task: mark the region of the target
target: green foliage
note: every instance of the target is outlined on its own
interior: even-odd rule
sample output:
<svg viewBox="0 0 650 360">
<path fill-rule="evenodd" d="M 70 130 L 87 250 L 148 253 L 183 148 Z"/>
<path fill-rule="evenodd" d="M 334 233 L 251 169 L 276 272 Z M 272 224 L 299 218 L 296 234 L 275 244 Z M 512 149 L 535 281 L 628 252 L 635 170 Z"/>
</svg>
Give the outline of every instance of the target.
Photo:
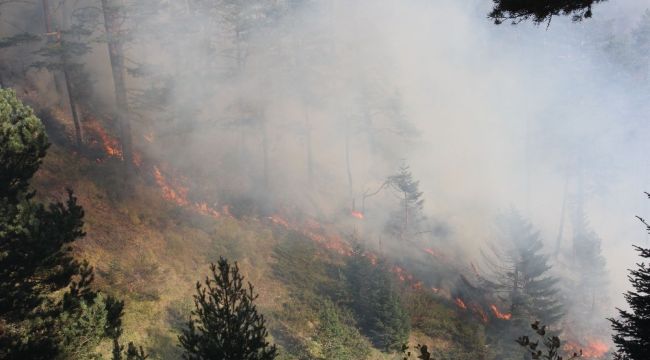
<svg viewBox="0 0 650 360">
<path fill-rule="evenodd" d="M 578 21 L 592 16 L 592 5 L 602 2 L 607 0 L 547 0 L 543 1 L 535 0 L 493 0 L 495 5 L 489 16 L 496 24 L 500 24 L 506 20 L 511 20 L 516 23 L 530 19 L 535 23 L 550 22 L 552 17 L 561 15 L 566 16 L 572 16 L 573 21 Z"/>
<path fill-rule="evenodd" d="M 404 301 L 411 319 L 411 327 L 421 331 L 426 335 L 434 339 L 441 340 L 453 345 L 449 348 L 442 349 L 433 348 L 429 349 L 436 359 L 452 359 L 456 360 L 465 359 L 481 359 L 485 352 L 485 343 L 484 328 L 477 323 L 469 322 L 465 318 L 458 316 L 457 310 L 443 303 L 430 292 L 420 290 L 410 292 Z"/>
<path fill-rule="evenodd" d="M 222 257 L 216 265 L 211 265 L 211 277 L 206 278 L 204 286 L 198 281 L 196 287 L 197 293 L 194 297 L 195 303 L 195 308 L 189 321 L 187 327 L 179 337 L 180 345 L 184 350 L 184 359 L 192 360 L 207 359 L 242 360 L 255 360 L 274 359 L 277 355 L 277 348 L 266 341 L 267 333 L 264 317 L 258 313 L 256 307 L 253 303 L 257 296 L 253 291 L 253 287 L 249 282 L 247 289 L 243 283 L 243 278 L 239 273 L 237 262 L 232 266 Z"/>
<path fill-rule="evenodd" d="M 370 352 L 370 347 L 368 343 L 355 328 L 345 324 L 343 316 L 334 304 L 330 301 L 325 300 L 322 305 L 319 319 L 319 323 L 316 333 L 317 335 L 316 340 L 321 344 L 321 359 L 325 360 L 328 359 L 353 360 L 363 359 L 367 358 Z"/>
<path fill-rule="evenodd" d="M 582 356 L 582 351 L 579 353 L 574 353 L 568 358 L 562 356 L 560 351 L 561 349 L 561 339 L 557 336 L 547 336 L 547 332 L 546 325 L 541 325 L 539 321 L 537 321 L 531 324 L 531 328 L 535 331 L 535 336 L 537 337 L 537 341 L 532 341 L 529 336 L 521 336 L 516 341 L 519 345 L 525 348 L 527 352 L 533 360 L 564 360 L 562 359 L 571 360 Z"/>
<path fill-rule="evenodd" d="M 105 332 L 107 325 L 107 307 L 102 295 L 98 295 L 91 304 L 81 300 L 78 308 L 71 312 L 64 312 L 58 321 L 57 326 L 61 329 L 62 337 L 59 358 L 73 360 L 99 359 L 101 356 L 94 351 L 104 337 Z"/>
<path fill-rule="evenodd" d="M 49 145 L 47 139 L 43 125 L 35 115 L 30 107 L 24 105 L 17 99 L 14 90 L 0 89 L 0 199 L 5 202 L 10 201 L 14 203 L 19 202 L 24 199 L 26 194 L 18 195 L 26 191 L 30 180 L 39 167 Z"/>
<path fill-rule="evenodd" d="M 40 40 L 40 37 L 29 33 L 21 33 L 7 37 L 0 38 L 0 49 L 20 45 L 24 43 L 31 43 Z"/>
<path fill-rule="evenodd" d="M 337 301 L 347 297 L 345 285 L 338 268 L 326 260 L 329 254 L 317 246 L 314 242 L 295 232 L 289 232 L 283 241 L 274 248 L 274 257 L 276 261 L 274 265 L 274 274 L 277 278 L 290 285 L 293 296 L 305 301 L 310 304 L 318 304 L 319 300 L 324 297 Z"/>
<path fill-rule="evenodd" d="M 408 360 L 414 356 L 418 359 L 427 360 L 432 360 L 434 359 L 433 355 L 429 351 L 429 349 L 427 345 L 418 344 L 412 348 L 415 352 L 410 351 L 411 347 L 404 344 L 401 349 L 401 353 L 404 355 L 403 360 Z"/>
<path fill-rule="evenodd" d="M 490 324 L 488 332 L 491 338 L 491 343 L 499 356 L 514 356 L 520 351 L 510 339 L 517 336 L 527 328 L 528 324 L 536 319 L 540 319 L 547 324 L 556 324 L 563 316 L 563 307 L 559 300 L 557 284 L 559 280 L 549 275 L 551 267 L 548 256 L 542 252 L 543 244 L 538 231 L 525 219 L 514 210 L 498 218 L 497 224 L 499 240 L 491 244 L 491 254 L 484 254 L 486 269 L 485 277 L 481 277 L 483 288 L 495 293 L 510 304 L 508 312 L 512 314 L 512 319 L 506 323 L 495 322 Z"/>
<path fill-rule="evenodd" d="M 503 296 L 507 296 L 514 319 L 523 319 L 528 323 L 535 319 L 540 319 L 547 324 L 553 324 L 563 317 L 563 309 L 558 299 L 557 279 L 549 275 L 550 268 L 548 255 L 543 253 L 543 243 L 537 230 L 525 219 L 514 210 L 498 219 L 499 241 L 491 245 L 492 254 L 484 256 L 488 271 L 487 277 L 483 279 L 485 287 L 493 290 Z"/>
<path fill-rule="evenodd" d="M 614 331 L 613 340 L 617 348 L 615 355 L 615 359 L 620 360 L 637 360 L 646 359 L 650 349 L 650 265 L 644 262 L 637 263 L 637 268 L 633 270 L 629 270 L 630 274 L 628 277 L 635 291 L 628 291 L 624 296 L 631 310 L 624 310 L 618 309 L 619 317 L 610 319 L 611 324 Z M 635 245 L 635 248 L 643 259 L 650 259 L 650 249 L 642 248 Z M 639 218 L 645 225 L 648 232 L 650 232 L 650 226 L 644 219 Z"/>
<path fill-rule="evenodd" d="M 48 146 L 47 138 L 40 120 L 35 117 L 31 109 L 20 102 L 13 91 L 0 89 L 0 161 L 2 165 L 0 176 L 0 359 L 91 359 L 100 356 L 94 352 L 101 341 L 112 336 L 116 342 L 120 334 L 122 303 L 112 298 L 105 298 L 90 288 L 93 280 L 93 270 L 88 263 L 75 260 L 72 254 L 72 243 L 85 235 L 82 229 L 84 212 L 70 190 L 65 204 L 58 202 L 46 206 L 33 200 L 34 193 L 29 190 L 29 182 L 40 165 Z"/>
<path fill-rule="evenodd" d="M 352 297 L 352 307 L 357 316 L 359 324 L 362 330 L 372 341 L 378 347 L 384 350 L 397 350 L 406 340 L 410 331 L 410 324 L 408 316 L 404 308 L 396 286 L 395 281 L 386 264 L 382 262 L 375 264 L 368 258 L 361 247 L 357 246 L 348 262 L 346 270 L 346 276 L 348 280 L 349 290 Z"/>
</svg>

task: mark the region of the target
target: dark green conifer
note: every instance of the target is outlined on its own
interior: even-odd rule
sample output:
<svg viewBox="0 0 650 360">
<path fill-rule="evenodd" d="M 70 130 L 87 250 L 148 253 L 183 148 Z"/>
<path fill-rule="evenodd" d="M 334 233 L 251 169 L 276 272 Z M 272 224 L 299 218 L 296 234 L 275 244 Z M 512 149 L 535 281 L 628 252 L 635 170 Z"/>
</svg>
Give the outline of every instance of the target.
<svg viewBox="0 0 650 360">
<path fill-rule="evenodd" d="M 39 167 L 48 147 L 48 143 L 42 123 L 33 113 L 32 109 L 22 104 L 11 90 L 0 89 L 0 359 L 91 359 L 99 356 L 95 352 L 97 346 L 119 324 L 122 303 L 110 297 L 102 296 L 90 288 L 93 278 L 93 270 L 87 262 L 78 262 L 72 255 L 72 244 L 83 236 L 83 211 L 70 190 L 66 203 L 55 202 L 46 206 L 33 200 L 35 193 L 29 189 L 29 182 Z"/>
<path fill-rule="evenodd" d="M 180 345 L 184 351 L 183 358 L 189 360 L 217 359 L 224 360 L 269 360 L 277 357 L 277 349 L 266 340 L 268 333 L 266 329 L 264 316 L 258 313 L 254 302 L 258 295 L 254 294 L 252 285 L 245 286 L 243 277 L 239 272 L 237 263 L 231 266 L 226 259 L 221 258 L 216 265 L 211 263 L 211 276 L 205 279 L 204 285 L 197 281 L 196 287 L 197 293 L 194 297 L 195 307 L 187 327 L 179 337 Z"/>
<path fill-rule="evenodd" d="M 358 322 L 362 330 L 376 346 L 384 350 L 398 350 L 407 339 L 410 331 L 410 320 L 405 310 L 398 292 L 394 277 L 390 272 L 387 265 L 381 261 L 375 264 L 364 252 L 362 247 L 357 246 L 348 263 L 346 271 L 352 297 L 352 306 L 358 318 Z"/>
<path fill-rule="evenodd" d="M 615 355 L 615 360 L 638 360 L 647 359 L 650 352 L 650 266 L 645 262 L 639 262 L 635 270 L 629 270 L 630 274 L 628 277 L 634 289 L 625 293 L 624 296 L 630 308 L 629 310 L 617 309 L 620 317 L 609 319 L 614 331 L 613 340 L 617 348 Z M 635 248 L 643 259 L 650 259 L 650 249 L 642 248 L 635 245 Z M 645 225 L 650 233 L 650 227 L 646 221 L 640 218 Z"/>
</svg>

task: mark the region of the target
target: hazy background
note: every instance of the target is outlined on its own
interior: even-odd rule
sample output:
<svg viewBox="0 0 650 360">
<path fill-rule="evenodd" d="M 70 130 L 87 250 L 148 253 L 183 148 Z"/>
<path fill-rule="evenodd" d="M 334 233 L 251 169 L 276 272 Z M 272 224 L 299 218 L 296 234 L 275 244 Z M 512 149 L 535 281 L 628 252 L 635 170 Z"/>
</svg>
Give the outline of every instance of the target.
<svg viewBox="0 0 650 360">
<path fill-rule="evenodd" d="M 629 71 L 617 58 L 617 51 L 606 46 L 614 38 L 624 38 L 640 21 L 650 1 L 612 0 L 594 8 L 594 18 L 577 24 L 563 18 L 554 19 L 549 27 L 527 24 L 494 26 L 486 17 L 492 1 L 424 0 L 316 1 L 270 1 L 253 3 L 253 14 L 245 23 L 233 23 L 227 13 L 205 13 L 184 1 L 145 1 L 133 3 L 152 12 L 125 20 L 131 41 L 125 46 L 131 66 L 141 65 L 147 76 L 128 78 L 130 89 L 149 90 L 161 85 L 165 92 L 160 110 L 139 110 L 133 97 L 134 147 L 173 166 L 198 189 L 192 196 L 207 198 L 213 204 L 226 204 L 235 196 L 248 196 L 281 204 L 289 204 L 315 216 L 335 218 L 349 212 L 353 199 L 358 207 L 364 191 L 377 188 L 405 159 L 421 185 L 428 217 L 449 225 L 444 246 L 456 244 L 469 253 L 468 262 L 478 258 L 480 248 L 494 236 L 494 217 L 514 207 L 523 213 L 540 229 L 551 254 L 555 247 L 564 195 L 568 198 L 562 247 L 571 247 L 570 210 L 582 203 L 591 226 L 602 239 L 602 250 L 608 264 L 610 285 L 608 291 L 614 306 L 625 306 L 621 293 L 628 288 L 626 272 L 637 260 L 631 244 L 650 245 L 643 226 L 634 216 L 650 216 L 650 203 L 642 191 L 649 191 L 647 78 Z M 93 101 L 108 107 L 114 101 L 105 44 L 98 40 L 85 58 L 95 86 Z M 39 8 L 17 3 L 3 8 L 16 17 L 0 25 L 3 35 L 21 31 L 40 32 Z M 385 194 L 368 201 L 363 234 L 376 238 L 395 199 Z M 0 51 L 0 60 L 5 67 L 20 61 L 20 50 Z M 29 75 L 45 92 L 53 90 L 36 71 Z M 312 145 L 313 179 L 308 180 L 307 143 Z M 350 187 L 346 166 L 346 142 L 348 147 L 352 182 Z M 96 2 L 81 0 L 73 7 L 97 6 Z M 281 8 L 271 17 L 264 6 Z M 241 37 L 234 36 L 234 26 L 245 30 Z M 263 149 L 266 145 L 267 168 L 265 177 Z"/>
</svg>

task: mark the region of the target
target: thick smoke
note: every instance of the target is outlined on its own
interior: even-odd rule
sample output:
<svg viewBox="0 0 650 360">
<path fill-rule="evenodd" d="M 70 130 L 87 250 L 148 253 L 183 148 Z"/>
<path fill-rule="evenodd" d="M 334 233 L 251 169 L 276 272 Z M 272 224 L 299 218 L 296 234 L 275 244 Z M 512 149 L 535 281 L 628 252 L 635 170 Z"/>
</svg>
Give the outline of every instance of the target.
<svg viewBox="0 0 650 360">
<path fill-rule="evenodd" d="M 486 17 L 491 1 L 432 1 L 223 1 L 211 7 L 200 1 L 133 2 L 131 17 L 126 19 L 128 65 L 137 71 L 129 74 L 135 147 L 174 166 L 201 189 L 195 194 L 219 205 L 251 198 L 275 207 L 292 205 L 311 215 L 333 218 L 347 216 L 353 204 L 358 211 L 364 192 L 372 192 L 406 160 L 424 193 L 426 216 L 445 225 L 444 246 L 459 248 L 474 258 L 494 235 L 494 216 L 513 207 L 520 210 L 541 230 L 550 254 L 556 249 L 560 224 L 565 221 L 559 247 L 569 248 L 571 240 L 571 214 L 580 208 L 601 240 L 609 271 L 609 292 L 613 305 L 624 306 L 621 294 L 627 287 L 625 270 L 635 262 L 631 244 L 648 244 L 642 228 L 633 215 L 650 215 L 644 193 L 650 169 L 646 160 L 647 110 L 641 99 L 648 89 L 603 50 L 604 36 L 622 36 L 639 21 L 647 2 L 613 0 L 595 9 L 594 18 L 579 24 L 557 18 L 548 28 L 526 24 L 494 26 Z M 100 28 L 96 28 L 94 50 L 85 56 L 95 87 L 94 101 L 108 108 L 112 103 L 112 80 Z M 369 238 L 381 237 L 386 247 L 392 240 L 380 234 L 391 207 L 398 203 L 391 194 L 383 193 L 366 201 L 366 223 L 360 231 Z M 0 25 L 2 33 L 42 32 L 38 22 Z M 26 19 L 39 17 L 37 9 L 27 10 L 19 3 L 2 10 Z M 1 50 L 3 66 L 14 67 L 19 50 Z M 54 10 L 73 13 L 99 4 L 85 0 L 71 8 Z M 42 82 L 43 73 L 31 77 Z"/>
</svg>

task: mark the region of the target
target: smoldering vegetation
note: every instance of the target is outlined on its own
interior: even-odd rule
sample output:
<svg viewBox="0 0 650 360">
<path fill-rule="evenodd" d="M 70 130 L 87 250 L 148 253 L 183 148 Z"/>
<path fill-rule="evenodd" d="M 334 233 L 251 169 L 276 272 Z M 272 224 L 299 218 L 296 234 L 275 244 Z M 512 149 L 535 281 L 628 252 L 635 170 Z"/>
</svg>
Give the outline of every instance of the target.
<svg viewBox="0 0 650 360">
<path fill-rule="evenodd" d="M 548 30 L 538 26 L 494 27 L 485 17 L 490 1 L 321 1 L 315 0 L 51 1 L 42 4 L 0 3 L 0 70 L 2 87 L 17 87 L 40 108 L 58 109 L 69 122 L 61 137 L 75 138 L 72 110 L 78 111 L 81 143 L 90 143 L 88 127 L 96 120 L 121 143 L 120 157 L 156 161 L 158 175 L 179 180 L 160 180 L 179 198 L 219 212 L 225 206 L 238 216 L 268 216 L 278 211 L 338 224 L 377 253 L 388 254 L 404 265 L 414 258 L 450 263 L 427 285 L 450 288 L 453 296 L 468 296 L 482 286 L 506 285 L 509 270 L 492 266 L 505 258 L 516 262 L 519 255 L 508 247 L 529 237 L 538 238 L 565 306 L 566 323 L 578 323 L 574 332 L 607 335 L 607 326 L 587 319 L 606 318 L 621 301 L 626 268 L 632 265 L 631 243 L 645 243 L 633 214 L 647 214 L 643 194 L 650 169 L 646 162 L 648 53 L 650 17 L 638 2 L 626 1 L 603 5 L 602 17 L 576 24 L 558 18 Z M 498 221 L 511 213 L 521 236 Z M 121 61 L 123 88 L 118 89 L 115 61 Z"/>
</svg>

